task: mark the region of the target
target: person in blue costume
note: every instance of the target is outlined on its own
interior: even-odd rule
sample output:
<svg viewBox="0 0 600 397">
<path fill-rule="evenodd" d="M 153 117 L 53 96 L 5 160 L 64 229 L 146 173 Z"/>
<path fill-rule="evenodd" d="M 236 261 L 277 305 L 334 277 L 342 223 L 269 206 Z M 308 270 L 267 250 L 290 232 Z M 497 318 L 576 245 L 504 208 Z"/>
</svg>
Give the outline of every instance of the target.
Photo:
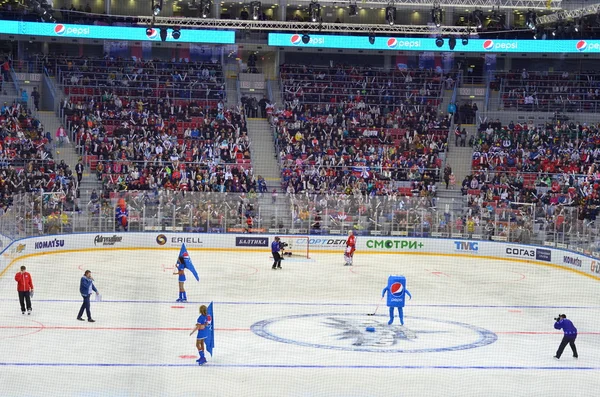
<svg viewBox="0 0 600 397">
<path fill-rule="evenodd" d="M 187 302 L 187 295 L 185 289 L 185 283 L 186 279 L 185 272 L 186 265 L 183 256 L 180 256 L 177 261 L 176 265 L 176 269 L 174 273 L 178 275 L 179 287 L 179 298 L 175 301 L 180 302 Z"/>
<path fill-rule="evenodd" d="M 405 303 L 405 295 L 407 294 L 411 300 L 412 296 L 406 288 L 406 280 L 404 276 L 389 276 L 388 281 L 388 285 L 382 290 L 382 299 L 387 294 L 387 305 L 389 308 L 389 314 L 390 318 L 388 324 L 391 325 L 394 319 L 394 308 L 398 308 L 398 314 L 401 325 L 404 325 L 403 310 Z"/>
<path fill-rule="evenodd" d="M 197 281 L 199 281 L 199 277 L 197 271 L 193 265 L 185 244 L 182 244 L 177 262 L 174 271 L 173 275 L 178 275 L 179 287 L 179 298 L 175 301 L 180 302 L 187 302 L 187 295 L 184 284 L 186 280 L 185 269 L 189 270 Z"/>
<path fill-rule="evenodd" d="M 208 313 L 206 305 L 201 305 L 199 309 L 200 315 L 197 320 L 196 326 L 195 327 L 190 334 L 190 336 L 197 331 L 197 335 L 196 346 L 199 353 L 199 359 L 195 361 L 197 361 L 199 365 L 203 365 L 207 362 L 204 351 L 205 349 L 205 341 L 210 335 L 212 324 L 212 317 Z"/>
</svg>

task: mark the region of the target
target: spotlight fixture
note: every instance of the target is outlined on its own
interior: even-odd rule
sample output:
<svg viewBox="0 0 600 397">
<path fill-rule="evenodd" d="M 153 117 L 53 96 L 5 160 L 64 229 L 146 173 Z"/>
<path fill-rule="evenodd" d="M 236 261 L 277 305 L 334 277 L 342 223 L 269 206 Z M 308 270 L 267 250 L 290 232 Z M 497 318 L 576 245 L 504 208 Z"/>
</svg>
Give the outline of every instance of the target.
<svg viewBox="0 0 600 397">
<path fill-rule="evenodd" d="M 250 3 L 252 19 L 257 21 L 260 15 L 261 2 L 257 1 L 253 1 Z"/>
<path fill-rule="evenodd" d="M 528 10 L 527 14 L 526 15 L 526 24 L 529 29 L 534 30 L 536 29 L 537 21 L 537 14 L 532 10 Z"/>
<path fill-rule="evenodd" d="M 174 40 L 178 40 L 181 36 L 181 34 L 180 27 L 174 27 L 172 31 L 172 37 Z"/>
<path fill-rule="evenodd" d="M 369 33 L 368 39 L 370 44 L 373 45 L 375 44 L 375 37 L 373 33 L 371 33 L 370 35 Z"/>
<path fill-rule="evenodd" d="M 52 14 L 52 2 L 49 3 L 45 0 L 41 0 L 39 1 L 32 1 L 28 3 L 28 4 L 38 16 L 42 22 L 50 22 L 55 23 L 56 21 Z"/>
<path fill-rule="evenodd" d="M 319 3 L 318 4 L 316 0 L 312 0 L 309 6 L 309 14 L 312 22 L 316 22 L 320 20 L 321 12 L 321 7 Z"/>
<path fill-rule="evenodd" d="M 468 45 L 469 40 L 468 37 L 469 36 L 463 36 L 462 39 L 462 45 L 464 46 Z"/>
<path fill-rule="evenodd" d="M 210 15 L 211 7 L 212 5 L 211 0 L 201 0 L 200 7 L 202 18 L 206 18 Z"/>
<path fill-rule="evenodd" d="M 352 17 L 357 16 L 358 12 L 357 8 L 357 4 L 356 3 L 352 3 L 349 5 L 349 9 L 348 13 L 350 17 Z"/>
<path fill-rule="evenodd" d="M 439 28 L 440 27 L 442 23 L 443 17 L 442 9 L 438 6 L 435 7 L 431 9 L 431 22 L 435 24 L 435 26 Z"/>
<path fill-rule="evenodd" d="M 168 36 L 168 32 L 166 27 L 161 27 L 159 33 L 161 41 L 165 42 Z"/>
<path fill-rule="evenodd" d="M 389 25 L 393 25 L 395 24 L 396 16 L 396 9 L 394 6 L 390 5 L 386 7 L 386 21 Z"/>
<path fill-rule="evenodd" d="M 148 27 L 146 30 L 146 33 L 147 37 L 151 37 L 154 33 L 154 29 L 152 27 Z"/>
<path fill-rule="evenodd" d="M 302 37 L 302 41 L 304 44 L 308 44 L 310 41 L 310 36 L 307 34 L 303 34 Z"/>
<path fill-rule="evenodd" d="M 158 0 L 157 2 L 153 1 L 152 10 L 154 16 L 158 16 L 160 13 L 163 7 L 163 0 Z"/>
<path fill-rule="evenodd" d="M 454 50 L 454 49 L 456 45 L 456 37 L 452 36 L 450 36 L 448 40 L 448 43 L 450 50 Z"/>
<path fill-rule="evenodd" d="M 436 46 L 439 48 L 441 48 L 444 44 L 444 39 L 440 37 L 437 37 L 435 41 Z"/>
</svg>

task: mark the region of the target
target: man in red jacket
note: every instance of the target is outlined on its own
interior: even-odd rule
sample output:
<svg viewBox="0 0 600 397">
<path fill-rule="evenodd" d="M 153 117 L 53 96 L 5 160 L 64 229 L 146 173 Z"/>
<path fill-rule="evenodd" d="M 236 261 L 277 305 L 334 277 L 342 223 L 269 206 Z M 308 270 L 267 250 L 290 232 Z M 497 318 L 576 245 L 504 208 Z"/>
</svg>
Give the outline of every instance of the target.
<svg viewBox="0 0 600 397">
<path fill-rule="evenodd" d="M 31 301 L 30 297 L 34 289 L 30 273 L 26 272 L 26 267 L 21 265 L 20 272 L 15 275 L 15 280 L 17 283 L 17 287 L 22 313 L 24 315 L 27 308 L 27 314 L 30 315 L 32 310 L 31 305 Z"/>
</svg>

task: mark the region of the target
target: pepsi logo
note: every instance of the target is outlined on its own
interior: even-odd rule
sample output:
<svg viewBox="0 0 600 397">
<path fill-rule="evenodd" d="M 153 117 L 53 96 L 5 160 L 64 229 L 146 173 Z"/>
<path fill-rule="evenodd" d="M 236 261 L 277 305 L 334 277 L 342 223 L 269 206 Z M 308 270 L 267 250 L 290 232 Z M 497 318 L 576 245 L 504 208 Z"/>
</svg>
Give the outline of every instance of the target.
<svg viewBox="0 0 600 397">
<path fill-rule="evenodd" d="M 66 29 L 66 27 L 62 24 L 56 24 L 54 28 L 54 33 L 57 35 L 62 35 L 65 33 Z"/>
<path fill-rule="evenodd" d="M 483 44 L 484 51 L 485 50 L 490 50 L 494 47 L 494 43 L 493 40 L 485 40 Z"/>
<path fill-rule="evenodd" d="M 390 38 L 387 40 L 387 44 L 388 48 L 394 48 L 398 47 L 398 42 L 396 38 Z"/>
<path fill-rule="evenodd" d="M 404 287 L 402 283 L 398 282 L 394 282 L 390 287 L 390 293 L 394 296 L 396 297 L 401 296 L 404 291 Z"/>
<path fill-rule="evenodd" d="M 157 29 L 152 28 L 151 30 L 151 34 L 147 36 L 150 40 L 156 39 L 158 37 L 158 33 L 159 34 Z"/>
<path fill-rule="evenodd" d="M 302 39 L 300 35 L 296 34 L 292 35 L 292 36 L 290 40 L 293 45 L 299 45 L 302 41 Z"/>
<path fill-rule="evenodd" d="M 576 45 L 576 49 L 581 52 L 586 50 L 588 46 L 586 41 L 584 40 L 579 40 Z"/>
</svg>

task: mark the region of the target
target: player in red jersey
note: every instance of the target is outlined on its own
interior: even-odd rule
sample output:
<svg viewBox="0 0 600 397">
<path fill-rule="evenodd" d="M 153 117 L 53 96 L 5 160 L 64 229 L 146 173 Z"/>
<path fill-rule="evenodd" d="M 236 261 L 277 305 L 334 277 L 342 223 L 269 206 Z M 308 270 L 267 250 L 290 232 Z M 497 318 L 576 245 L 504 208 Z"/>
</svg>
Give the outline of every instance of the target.
<svg viewBox="0 0 600 397">
<path fill-rule="evenodd" d="M 356 247 L 356 238 L 353 231 L 349 229 L 348 233 L 348 237 L 346 243 L 346 248 L 344 254 L 345 266 L 352 266 L 353 262 L 353 255 L 355 251 Z"/>
</svg>

